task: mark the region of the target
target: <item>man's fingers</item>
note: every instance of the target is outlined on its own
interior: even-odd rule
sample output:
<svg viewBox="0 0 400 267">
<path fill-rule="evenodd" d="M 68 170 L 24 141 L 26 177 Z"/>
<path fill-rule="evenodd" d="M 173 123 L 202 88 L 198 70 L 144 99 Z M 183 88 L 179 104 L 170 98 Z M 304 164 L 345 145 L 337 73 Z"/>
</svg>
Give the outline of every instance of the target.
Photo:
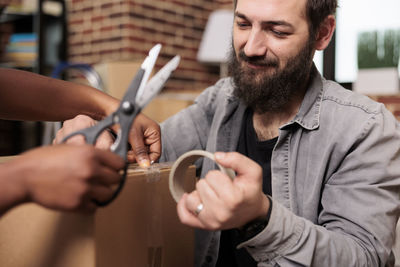
<svg viewBox="0 0 400 267">
<path fill-rule="evenodd" d="M 78 145 L 85 144 L 86 142 L 85 137 L 81 135 L 77 135 L 72 137 L 65 141 L 67 142 L 64 143 Z"/>
<path fill-rule="evenodd" d="M 127 153 L 127 161 L 130 162 L 136 162 L 136 160 L 134 152 L 131 150 L 130 149 Z"/>
<path fill-rule="evenodd" d="M 219 188 L 212 188 L 208 182 L 209 179 L 203 178 L 205 179 L 200 179 L 196 184 L 196 191 L 194 192 L 198 192 L 198 197 L 202 203 L 209 206 L 216 205 L 220 202 L 218 194 Z M 219 176 L 217 171 L 212 171 L 207 174 L 207 177 L 211 176 L 211 180 L 218 178 Z"/>
<path fill-rule="evenodd" d="M 90 213 L 95 211 L 97 207 L 97 206 L 93 200 L 93 199 L 90 198 L 86 196 L 82 203 L 81 207 L 80 207 L 75 211 L 79 212 Z"/>
<path fill-rule="evenodd" d="M 148 151 L 143 139 L 144 137 L 136 131 L 131 132 L 131 138 L 132 142 L 131 143 L 133 152 L 135 156 L 136 160 L 140 166 L 145 167 L 151 166 L 150 165 L 150 159 L 148 153 Z"/>
<path fill-rule="evenodd" d="M 161 154 L 161 139 L 160 126 L 155 122 L 148 118 L 143 114 L 139 114 L 135 119 L 134 123 L 131 130 L 130 136 L 130 140 L 134 154 L 135 154 L 136 160 L 140 165 L 150 165 L 150 161 L 157 161 Z"/>
<path fill-rule="evenodd" d="M 114 139 L 111 134 L 107 131 L 103 131 L 100 135 L 98 139 L 96 141 L 95 146 L 100 149 L 105 150 L 109 150 L 111 146 L 114 142 Z"/>
<path fill-rule="evenodd" d="M 202 201 L 199 194 L 197 190 L 196 190 L 192 192 L 188 194 L 189 193 L 185 193 L 185 203 L 186 209 L 194 214 L 195 211 L 197 207 Z"/>
<path fill-rule="evenodd" d="M 203 224 L 193 212 L 194 211 L 189 210 L 187 206 L 187 200 L 188 194 L 184 194 L 180 201 L 178 202 L 177 209 L 178 216 L 181 222 L 184 224 L 192 227 L 204 229 L 205 228 Z"/>
<path fill-rule="evenodd" d="M 83 135 L 76 135 L 71 137 L 65 141 L 66 144 L 75 145 L 81 145 L 86 143 L 86 141 Z M 56 143 L 60 144 L 67 135 L 63 134 L 65 133 L 60 133 L 60 136 L 58 137 L 56 137 Z"/>
<path fill-rule="evenodd" d="M 121 177 L 122 177 L 120 173 L 107 167 L 103 166 L 99 166 L 98 169 L 98 175 L 96 175 L 94 182 L 97 183 L 107 186 L 117 184 L 121 181 Z"/>
<path fill-rule="evenodd" d="M 113 193 L 114 192 L 112 188 L 103 185 L 97 184 L 93 184 L 90 189 L 89 194 L 88 194 L 92 200 L 95 200 L 99 202 L 104 202 L 108 200 L 112 197 Z"/>
<path fill-rule="evenodd" d="M 125 163 L 125 161 L 118 155 L 110 151 L 104 150 L 96 149 L 96 155 L 99 160 L 100 164 L 111 168 L 112 169 L 117 171 L 122 169 L 124 167 Z"/>
<path fill-rule="evenodd" d="M 70 134 L 76 131 L 93 126 L 96 122 L 91 118 L 87 116 L 83 115 L 79 115 L 74 118 L 73 119 L 64 121 L 63 126 L 56 134 L 55 143 L 61 143 L 64 138 Z M 83 136 L 81 135 L 77 135 L 76 137 L 72 137 L 68 139 L 66 143 L 71 144 L 84 144 L 85 140 Z"/>
<path fill-rule="evenodd" d="M 90 201 L 86 203 L 84 207 L 84 212 L 88 212 L 89 213 L 93 212 L 97 209 L 97 205 L 92 201 Z"/>
<path fill-rule="evenodd" d="M 162 150 L 161 143 L 161 139 L 157 139 L 159 140 L 149 145 L 149 158 L 151 162 L 155 162 L 160 158 L 161 154 L 161 148 Z"/>
<path fill-rule="evenodd" d="M 234 187 L 232 179 L 228 176 L 216 170 L 215 170 L 208 172 L 205 178 L 204 178 L 208 185 L 215 193 L 220 199 L 228 200 L 232 198 L 232 192 L 234 192 Z"/>
<path fill-rule="evenodd" d="M 152 126 L 154 127 L 150 127 L 146 129 L 144 134 L 145 138 L 145 142 L 149 147 L 150 158 L 156 162 L 159 158 L 161 154 L 162 147 L 161 138 L 161 130 L 159 125 L 157 124 L 156 124 Z"/>
<path fill-rule="evenodd" d="M 255 162 L 249 158 L 236 152 L 217 152 L 214 154 L 217 162 L 223 166 L 232 169 L 237 173 L 237 177 L 245 174 L 246 177 L 258 177 L 262 171 L 261 167 Z"/>
</svg>

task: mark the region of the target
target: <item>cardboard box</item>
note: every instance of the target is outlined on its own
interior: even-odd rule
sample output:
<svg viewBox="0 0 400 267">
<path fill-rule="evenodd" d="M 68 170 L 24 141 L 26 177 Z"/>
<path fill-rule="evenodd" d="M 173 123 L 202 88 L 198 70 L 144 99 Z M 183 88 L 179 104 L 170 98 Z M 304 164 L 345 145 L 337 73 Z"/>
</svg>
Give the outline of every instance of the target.
<svg viewBox="0 0 400 267">
<path fill-rule="evenodd" d="M 197 92 L 189 92 L 187 93 L 162 93 L 153 99 L 142 111 L 145 115 L 159 123 L 163 122 L 165 120 L 173 115 L 177 113 L 181 110 L 193 104 L 195 99 L 199 93 Z"/>
<path fill-rule="evenodd" d="M 129 61 L 113 61 L 115 62 L 110 62 L 95 64 L 94 67 L 95 71 L 99 74 L 102 80 L 104 86 L 105 92 L 116 98 L 121 99 L 124 95 L 133 78 L 143 62 Z"/>
<path fill-rule="evenodd" d="M 59 212 L 46 209 L 34 204 L 24 204 L 9 211 L 0 220 L 0 266 L 17 267 L 105 267 L 113 266 L 125 267 L 162 267 L 193 266 L 194 238 L 194 230 L 179 223 L 176 211 L 176 204 L 172 198 L 168 189 L 168 177 L 171 164 L 156 164 L 146 171 L 140 168 L 130 168 L 125 186 L 121 193 L 114 202 L 104 208 L 100 208 L 93 214 L 86 214 Z M 195 171 L 192 167 L 187 175 L 194 177 L 186 180 L 193 186 L 195 182 Z"/>
</svg>

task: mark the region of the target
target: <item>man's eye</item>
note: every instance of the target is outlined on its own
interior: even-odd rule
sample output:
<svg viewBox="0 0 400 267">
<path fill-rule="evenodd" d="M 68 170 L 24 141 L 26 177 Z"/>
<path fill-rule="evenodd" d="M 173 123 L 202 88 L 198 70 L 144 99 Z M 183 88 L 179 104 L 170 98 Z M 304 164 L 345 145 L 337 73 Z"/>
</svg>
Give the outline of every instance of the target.
<svg viewBox="0 0 400 267">
<path fill-rule="evenodd" d="M 249 26 L 249 23 L 245 22 L 236 22 L 237 26 L 240 28 L 244 28 Z"/>
<path fill-rule="evenodd" d="M 284 37 L 288 35 L 288 33 L 280 31 L 275 30 L 271 30 L 276 36 L 280 37 Z"/>
</svg>

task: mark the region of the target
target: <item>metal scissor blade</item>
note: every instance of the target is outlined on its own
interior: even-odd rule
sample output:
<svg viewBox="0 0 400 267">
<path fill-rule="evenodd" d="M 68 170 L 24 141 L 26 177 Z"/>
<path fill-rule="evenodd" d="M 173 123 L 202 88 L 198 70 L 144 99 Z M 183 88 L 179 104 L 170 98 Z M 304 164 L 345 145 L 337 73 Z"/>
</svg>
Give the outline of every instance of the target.
<svg viewBox="0 0 400 267">
<path fill-rule="evenodd" d="M 148 80 L 151 73 L 154 67 L 155 63 L 157 59 L 162 46 L 161 44 L 156 44 L 149 52 L 149 54 L 144 61 L 141 66 L 141 68 L 145 70 L 141 84 L 137 92 L 137 96 L 141 96 L 143 93 Z"/>
<path fill-rule="evenodd" d="M 146 106 L 161 90 L 168 79 L 172 73 L 178 66 L 180 62 L 180 56 L 178 55 L 172 59 L 158 72 L 154 76 L 147 84 L 142 95 L 137 95 L 136 100 L 137 105 L 141 107 L 142 108 Z"/>
<path fill-rule="evenodd" d="M 161 48 L 161 44 L 158 44 L 149 51 L 148 55 L 143 62 L 140 68 L 133 79 L 126 92 L 121 102 L 122 103 L 126 101 L 131 102 L 129 103 L 134 104 L 135 99 L 143 93 L 143 89 L 154 66 L 159 53 Z"/>
</svg>

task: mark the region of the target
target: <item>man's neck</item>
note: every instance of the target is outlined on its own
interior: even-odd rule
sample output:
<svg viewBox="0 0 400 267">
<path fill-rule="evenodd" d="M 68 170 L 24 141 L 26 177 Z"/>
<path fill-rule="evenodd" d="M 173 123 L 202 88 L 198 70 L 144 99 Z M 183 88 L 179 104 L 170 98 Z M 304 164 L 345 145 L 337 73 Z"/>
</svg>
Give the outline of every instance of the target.
<svg viewBox="0 0 400 267">
<path fill-rule="evenodd" d="M 292 114 L 293 113 L 281 112 L 278 113 L 274 112 L 269 112 L 261 114 L 254 112 L 253 117 L 253 125 L 259 141 L 263 141 L 275 138 L 279 135 L 279 127 L 290 121 L 294 117 L 296 113 Z"/>
<path fill-rule="evenodd" d="M 278 136 L 279 134 L 279 127 L 291 121 L 297 114 L 302 102 L 307 88 L 304 85 L 304 89 L 299 91 L 300 93 L 294 96 L 290 102 L 284 107 L 283 107 L 278 111 L 272 111 L 261 113 L 254 111 L 253 116 L 253 123 L 254 129 L 257 135 L 258 140 L 261 141 L 269 140 Z"/>
</svg>

